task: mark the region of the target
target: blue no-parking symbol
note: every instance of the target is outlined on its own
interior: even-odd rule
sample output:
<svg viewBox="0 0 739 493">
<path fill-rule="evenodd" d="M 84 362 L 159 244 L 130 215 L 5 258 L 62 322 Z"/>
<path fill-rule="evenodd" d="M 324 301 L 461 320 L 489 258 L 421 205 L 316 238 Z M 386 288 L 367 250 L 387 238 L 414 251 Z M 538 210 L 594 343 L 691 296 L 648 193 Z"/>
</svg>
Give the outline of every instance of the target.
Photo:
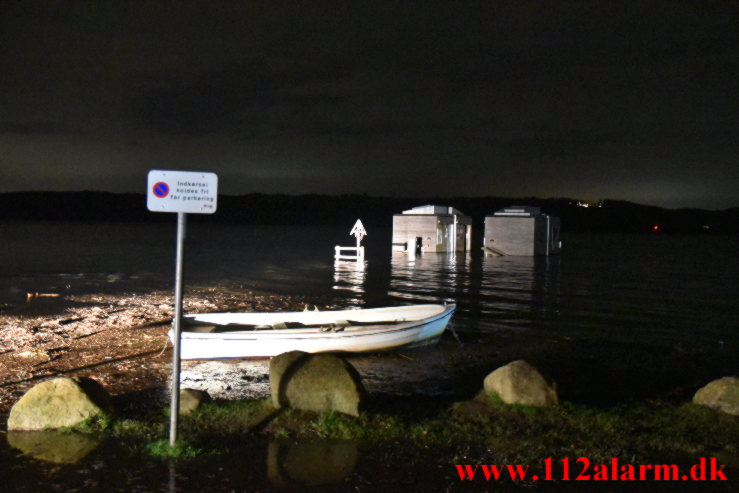
<svg viewBox="0 0 739 493">
<path fill-rule="evenodd" d="M 164 198 L 168 195 L 170 190 L 168 184 L 164 182 L 157 182 L 153 187 L 153 194 L 159 198 Z"/>
</svg>

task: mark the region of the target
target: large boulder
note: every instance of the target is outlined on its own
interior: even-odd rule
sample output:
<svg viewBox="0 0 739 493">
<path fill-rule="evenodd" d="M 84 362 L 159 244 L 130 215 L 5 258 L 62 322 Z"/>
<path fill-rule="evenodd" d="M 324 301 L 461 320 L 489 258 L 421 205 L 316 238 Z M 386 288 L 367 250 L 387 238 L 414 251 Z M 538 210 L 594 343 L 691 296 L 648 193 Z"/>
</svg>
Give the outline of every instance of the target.
<svg viewBox="0 0 739 493">
<path fill-rule="evenodd" d="M 495 370 L 484 379 L 484 391 L 496 393 L 502 401 L 508 404 L 518 404 L 543 407 L 558 404 L 558 398 L 556 389 L 538 370 L 525 361 L 517 360 Z"/>
<path fill-rule="evenodd" d="M 63 377 L 44 381 L 34 386 L 15 403 L 10 412 L 8 420 L 8 430 L 33 430 L 56 429 L 64 427 L 74 427 L 89 419 L 102 416 L 112 412 L 109 397 L 105 390 L 94 380 L 82 377 L 69 378 Z"/>
<path fill-rule="evenodd" d="M 710 407 L 731 415 L 739 416 L 739 378 L 735 377 L 724 377 L 713 381 L 697 391 L 693 398 L 693 403 Z"/>
<path fill-rule="evenodd" d="M 276 356 L 270 363 L 270 384 L 272 400 L 276 407 L 288 407 L 319 412 L 336 411 L 351 415 L 357 416 L 365 393 L 358 373 L 350 364 L 343 359 L 329 354 L 311 354 L 298 351 L 293 351 Z"/>
</svg>

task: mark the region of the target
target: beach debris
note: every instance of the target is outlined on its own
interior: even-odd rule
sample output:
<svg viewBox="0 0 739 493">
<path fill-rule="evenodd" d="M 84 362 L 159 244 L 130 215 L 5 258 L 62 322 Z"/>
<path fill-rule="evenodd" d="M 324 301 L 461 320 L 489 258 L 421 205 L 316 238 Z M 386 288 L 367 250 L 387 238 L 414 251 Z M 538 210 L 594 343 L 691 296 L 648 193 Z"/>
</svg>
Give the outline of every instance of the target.
<svg viewBox="0 0 739 493">
<path fill-rule="evenodd" d="M 27 350 L 29 351 L 25 351 L 16 353 L 16 356 L 23 358 L 33 358 L 38 357 L 41 352 L 42 351 L 37 351 Z"/>
<path fill-rule="evenodd" d="M 539 371 L 524 360 L 517 360 L 495 370 L 484 379 L 484 391 L 493 392 L 499 396 L 502 401 L 508 404 L 518 404 L 543 407 L 558 404 L 558 398 L 555 386 L 546 379 Z"/>
<path fill-rule="evenodd" d="M 58 293 L 47 293 L 31 292 L 27 292 L 26 297 L 27 301 L 29 302 L 37 298 L 51 298 L 51 297 L 55 298 L 60 296 L 60 294 Z"/>
<path fill-rule="evenodd" d="M 230 400 L 245 399 L 258 399 L 269 397 L 270 393 L 269 384 L 269 360 L 242 360 L 234 359 L 232 360 L 194 360 L 184 361 L 180 376 L 181 385 L 185 388 L 204 390 L 214 399 L 226 399 Z"/>
</svg>

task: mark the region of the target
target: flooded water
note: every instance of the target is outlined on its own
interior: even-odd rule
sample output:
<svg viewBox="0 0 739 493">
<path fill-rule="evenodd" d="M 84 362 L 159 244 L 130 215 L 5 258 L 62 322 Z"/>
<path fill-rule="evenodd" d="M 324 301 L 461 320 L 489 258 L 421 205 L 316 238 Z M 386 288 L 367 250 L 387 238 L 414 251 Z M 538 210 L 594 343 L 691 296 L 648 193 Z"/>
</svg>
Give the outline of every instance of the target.
<svg viewBox="0 0 739 493">
<path fill-rule="evenodd" d="M 716 377 L 739 374 L 739 240 L 728 236 L 696 236 L 563 234 L 564 248 L 561 255 L 548 258 L 485 257 L 476 249 L 466 255 L 433 254 L 414 257 L 390 252 L 390 231 L 368 229 L 366 263 L 333 263 L 333 245 L 353 245 L 348 228 L 223 226 L 203 222 L 189 226 L 186 247 L 186 285 L 227 290 L 255 289 L 298 296 L 315 305 L 337 307 L 365 307 L 432 302 L 457 303 L 452 325 L 436 346 L 353 357 L 352 361 L 374 395 L 467 398 L 480 389 L 485 374 L 514 359 L 526 359 L 554 378 L 563 399 L 600 406 L 641 399 L 689 400 L 695 390 Z M 0 305 L 7 311 L 57 310 L 64 306 L 63 297 L 40 304 L 25 304 L 26 293 L 131 293 L 173 287 L 175 220 L 169 225 L 28 223 L 0 224 Z M 286 444 L 259 443 L 243 455 L 243 460 L 262 465 L 238 473 L 238 465 L 203 461 L 195 478 L 180 470 L 172 472 L 165 463 L 139 464 L 135 473 L 118 471 L 110 477 L 124 486 L 103 489 L 95 470 L 108 468 L 116 445 L 104 444 L 71 468 L 52 461 L 43 465 L 20 447 L 2 449 L 1 457 L 12 462 L 11 471 L 40 475 L 55 490 L 166 491 L 175 483 L 193 488 L 242 491 L 253 480 L 258 489 L 310 484 L 295 467 L 309 456 L 354 458 L 355 454 L 340 443 L 338 452 L 322 443 L 307 451 L 290 449 Z M 262 396 L 268 391 L 265 361 L 186 363 L 182 383 L 207 389 L 219 397 Z M 355 491 L 362 481 L 355 471 L 350 486 L 333 476 L 337 491 Z M 339 472 L 355 468 L 347 461 L 338 467 Z M 448 478 L 440 473 L 439 485 Z"/>
<path fill-rule="evenodd" d="M 212 225 L 205 221 L 189 225 L 186 246 L 186 285 L 226 290 L 254 289 L 299 296 L 314 305 L 337 307 L 366 307 L 431 302 L 450 302 L 458 304 L 451 328 L 436 347 L 353 358 L 354 363 L 375 391 L 402 394 L 422 393 L 465 394 L 479 388 L 479 377 L 511 359 L 525 358 L 552 375 L 566 398 L 594 402 L 672 395 L 684 396 L 707 379 L 738 373 L 739 359 L 739 270 L 737 237 L 725 236 L 607 235 L 565 235 L 563 254 L 547 258 L 515 257 L 484 257 L 477 248 L 465 255 L 433 254 L 413 257 L 390 250 L 390 230 L 370 229 L 365 241 L 367 256 L 365 263 L 333 262 L 333 245 L 353 245 L 347 228 Z M 173 287 L 175 228 L 172 224 L 5 223 L 1 225 L 0 305 L 15 311 L 53 310 L 63 306 L 64 297 L 26 305 L 26 293 L 128 293 Z M 238 367 L 206 367 L 200 378 L 196 368 L 188 374 L 195 380 L 242 371 L 244 386 L 221 385 L 221 397 L 264 394 L 265 365 L 240 362 Z"/>
</svg>

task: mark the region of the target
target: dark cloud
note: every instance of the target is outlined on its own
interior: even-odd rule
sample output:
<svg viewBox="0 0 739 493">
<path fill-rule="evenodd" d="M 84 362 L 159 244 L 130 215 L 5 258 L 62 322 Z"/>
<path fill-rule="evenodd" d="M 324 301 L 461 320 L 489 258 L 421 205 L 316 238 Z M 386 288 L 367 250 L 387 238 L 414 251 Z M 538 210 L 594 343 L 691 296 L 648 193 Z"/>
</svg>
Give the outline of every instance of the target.
<svg viewBox="0 0 739 493">
<path fill-rule="evenodd" d="M 736 75 L 739 58 L 736 23 L 739 6 L 727 0 L 704 2 L 644 0 L 638 3 L 561 1 L 423 2 L 213 2 L 0 2 L 0 148 L 6 187 L 82 188 L 137 191 L 148 168 L 210 169 L 227 177 L 224 193 L 273 192 L 301 193 L 342 191 L 377 194 L 449 195 L 454 194 L 613 197 L 671 206 L 690 205 L 717 207 L 735 205 L 739 180 L 734 164 L 737 151 Z"/>
<path fill-rule="evenodd" d="M 239 125 L 248 125 L 255 120 L 255 113 L 263 111 L 276 103 L 280 93 L 280 88 L 274 76 L 263 66 L 252 65 L 209 73 L 194 80 L 188 80 L 188 75 L 173 74 L 159 78 L 152 86 L 145 89 L 145 93 L 134 101 L 133 108 L 136 116 L 146 125 L 157 131 L 186 136 L 203 136 L 229 129 Z"/>
<path fill-rule="evenodd" d="M 47 136 L 51 134 L 56 134 L 64 132 L 64 130 L 62 126 L 55 122 L 47 121 L 0 121 L 0 133 L 17 134 L 27 136 L 35 135 L 40 136 Z"/>
<path fill-rule="evenodd" d="M 276 112 L 283 112 L 282 118 L 294 118 L 302 109 L 327 104 L 335 104 L 341 100 L 341 96 L 328 93 L 302 92 L 311 86 L 339 81 L 345 74 L 341 67 L 321 67 L 322 60 L 311 65 L 298 61 L 259 58 L 240 62 L 193 75 L 185 71 L 156 75 L 153 81 L 141 89 L 142 94 L 135 96 L 132 105 L 135 116 L 156 131 L 186 136 L 203 136 L 221 132 L 242 132 L 248 129 L 272 123 L 271 116 Z"/>
</svg>

